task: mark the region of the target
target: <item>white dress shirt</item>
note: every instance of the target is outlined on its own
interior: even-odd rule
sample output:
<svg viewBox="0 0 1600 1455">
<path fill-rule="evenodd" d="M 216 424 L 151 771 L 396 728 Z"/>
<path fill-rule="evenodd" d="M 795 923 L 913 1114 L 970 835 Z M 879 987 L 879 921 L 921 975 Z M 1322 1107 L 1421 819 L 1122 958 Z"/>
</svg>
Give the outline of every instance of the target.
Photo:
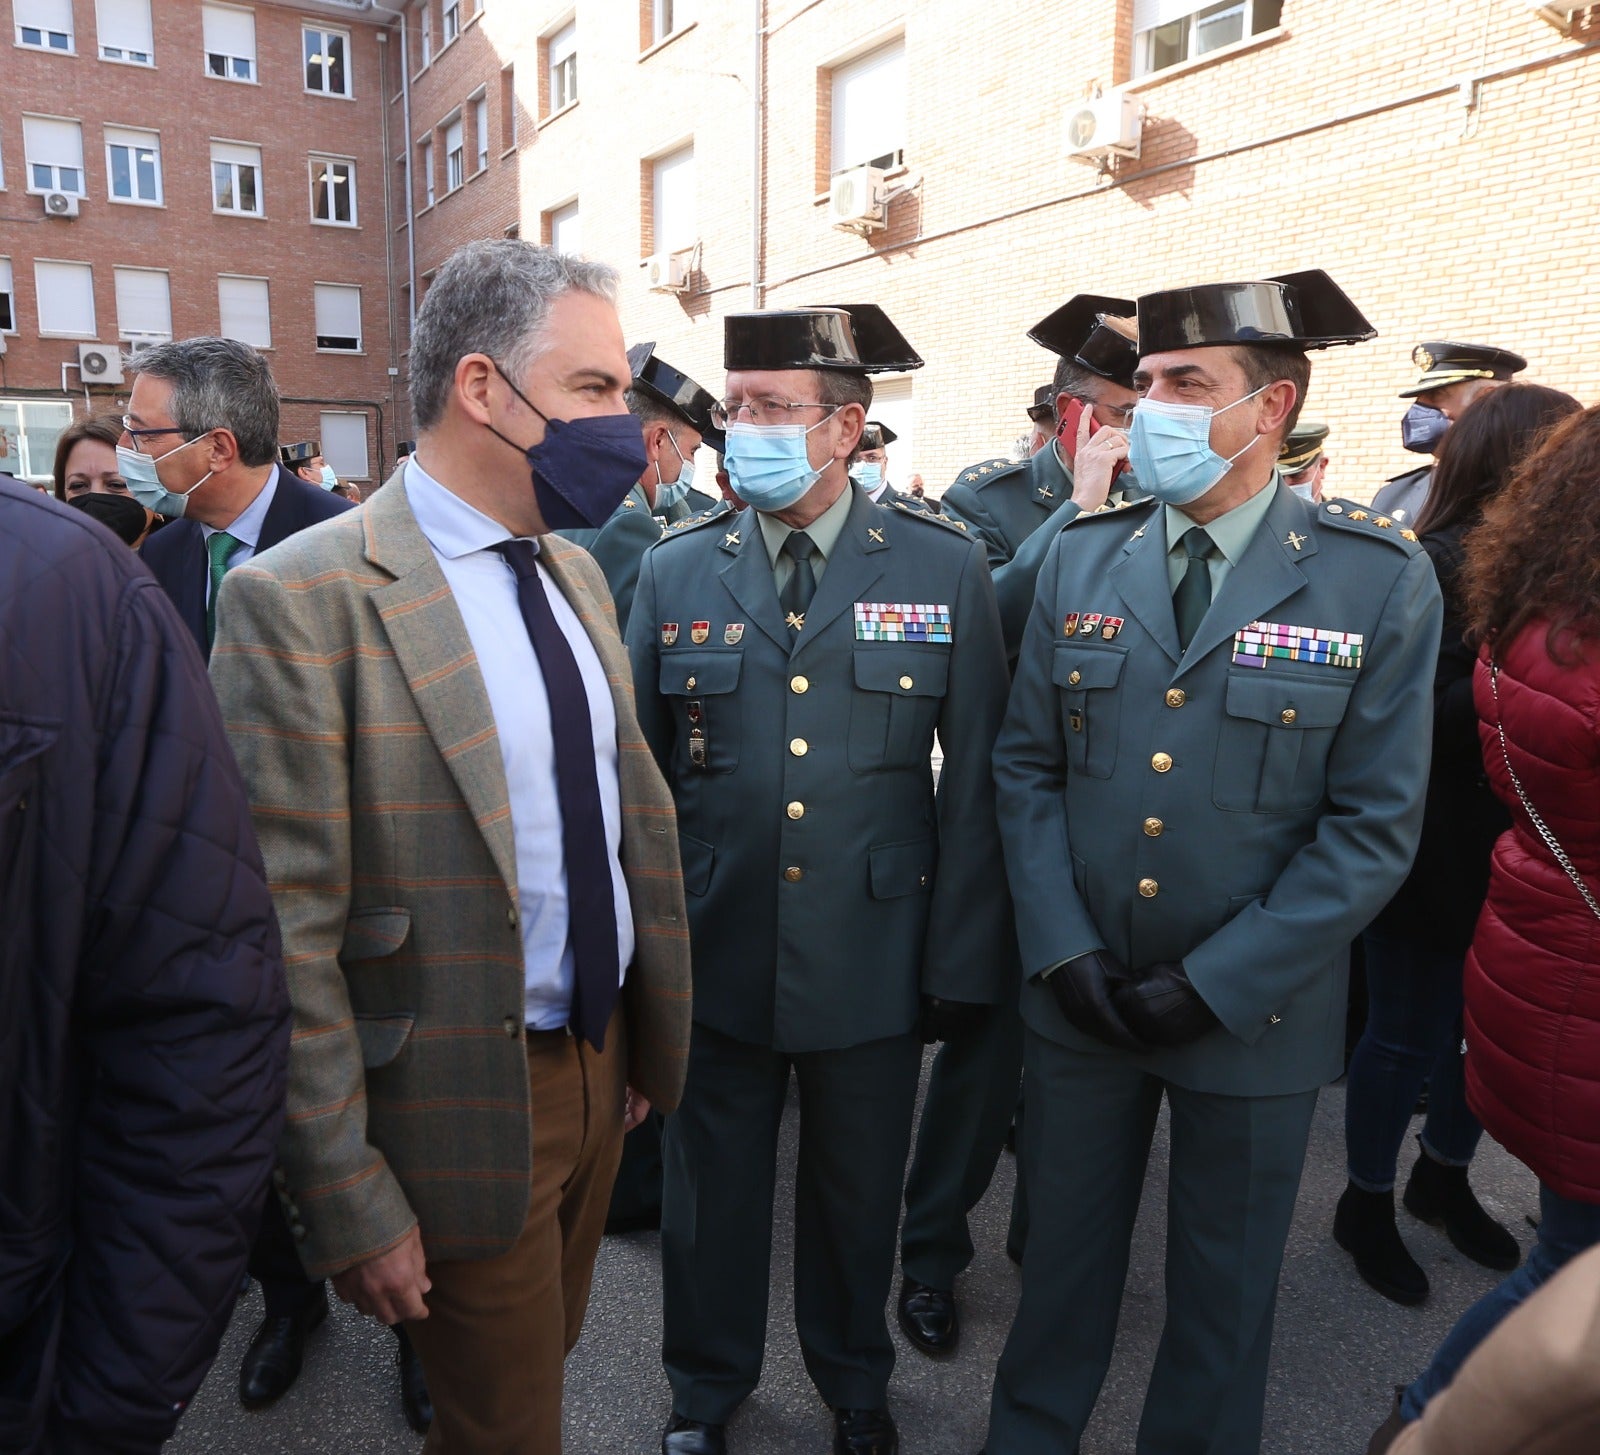
<svg viewBox="0 0 1600 1455">
<path fill-rule="evenodd" d="M 463 618 L 486 688 L 498 735 L 512 819 L 525 973 L 525 1019 L 532 1030 L 556 1029 L 568 1024 L 574 979 L 574 959 L 569 936 L 569 901 L 549 704 L 544 679 L 520 610 L 515 573 L 493 545 L 512 538 L 510 532 L 428 475 L 413 456 L 406 464 L 405 487 L 413 513 L 439 564 Z M 583 625 L 543 566 L 538 571 L 556 622 L 572 649 L 586 688 L 613 887 L 619 962 L 623 978 L 634 953 L 635 940 L 628 889 L 620 866 L 621 814 L 615 708 L 605 671 Z"/>
<path fill-rule="evenodd" d="M 227 558 L 227 570 L 251 560 L 257 550 L 262 529 L 276 491 L 279 475 L 276 467 L 252 502 L 226 527 L 214 527 L 201 523 L 201 529 L 206 544 L 219 529 L 224 530 L 239 543 Z M 211 583 L 209 568 L 207 572 L 206 599 L 210 603 Z"/>
</svg>

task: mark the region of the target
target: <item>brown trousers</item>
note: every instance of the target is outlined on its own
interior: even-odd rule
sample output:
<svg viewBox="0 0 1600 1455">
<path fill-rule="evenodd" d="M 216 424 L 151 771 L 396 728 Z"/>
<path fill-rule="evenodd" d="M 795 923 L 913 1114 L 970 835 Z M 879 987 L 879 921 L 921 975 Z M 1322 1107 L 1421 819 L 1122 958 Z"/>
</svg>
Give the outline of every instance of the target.
<svg viewBox="0 0 1600 1455">
<path fill-rule="evenodd" d="M 564 1363 L 580 1334 L 622 1145 L 626 1056 L 624 1021 L 620 1013 L 612 1018 L 602 1055 L 564 1032 L 529 1033 L 527 1043 L 532 1115 L 532 1164 L 529 1210 L 523 1231 L 511 1249 L 491 1259 L 429 1262 L 428 1318 L 406 1324 L 422 1362 L 436 1413 L 423 1455 L 560 1455 Z"/>
</svg>

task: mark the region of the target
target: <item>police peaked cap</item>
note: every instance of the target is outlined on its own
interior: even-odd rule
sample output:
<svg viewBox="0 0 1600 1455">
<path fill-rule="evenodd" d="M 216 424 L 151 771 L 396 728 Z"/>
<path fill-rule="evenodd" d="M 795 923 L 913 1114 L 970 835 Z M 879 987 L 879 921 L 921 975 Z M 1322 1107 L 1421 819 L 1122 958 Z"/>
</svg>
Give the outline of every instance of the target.
<svg viewBox="0 0 1600 1455">
<path fill-rule="evenodd" d="M 727 370 L 832 370 L 865 374 L 905 371 L 922 367 L 924 362 L 877 304 L 824 306 L 730 314 L 724 318 L 725 338 L 724 365 Z"/>
<path fill-rule="evenodd" d="M 1069 358 L 1096 374 L 1130 389 L 1140 353 L 1132 337 L 1106 322 L 1109 317 L 1131 321 L 1135 313 L 1135 300 L 1083 293 L 1075 296 L 1031 328 L 1027 337 L 1062 357 Z"/>
<path fill-rule="evenodd" d="M 1470 379 L 1508 380 L 1527 367 L 1527 360 L 1515 352 L 1492 346 L 1439 340 L 1418 344 L 1412 352 L 1413 363 L 1423 372 L 1418 382 L 1400 394 L 1401 398 L 1413 398 L 1423 393 Z"/>
<path fill-rule="evenodd" d="M 1278 346 L 1304 351 L 1366 341 L 1376 337 L 1377 331 L 1325 271 L 1314 269 L 1274 276 L 1261 281 L 1216 283 L 1148 293 L 1137 298 L 1138 347 L 1141 357 L 1201 347 L 1229 345 Z"/>
<path fill-rule="evenodd" d="M 1324 444 L 1330 432 L 1329 425 L 1320 421 L 1301 420 L 1286 437 L 1277 459 L 1278 469 L 1285 475 L 1297 474 L 1311 467 L 1322 454 Z"/>
</svg>

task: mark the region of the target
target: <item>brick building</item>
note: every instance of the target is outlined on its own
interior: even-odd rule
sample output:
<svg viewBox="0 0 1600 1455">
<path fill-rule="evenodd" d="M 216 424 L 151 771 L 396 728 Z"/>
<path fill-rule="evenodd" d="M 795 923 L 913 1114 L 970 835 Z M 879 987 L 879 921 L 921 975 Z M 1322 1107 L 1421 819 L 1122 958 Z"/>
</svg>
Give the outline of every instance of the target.
<svg viewBox="0 0 1600 1455">
<path fill-rule="evenodd" d="M 890 476 L 919 472 L 937 490 L 967 461 L 1007 451 L 1026 428 L 1022 410 L 1053 361 L 1023 337 L 1029 325 L 1072 291 L 1128 295 L 1181 282 L 1327 267 L 1381 330 L 1377 343 L 1318 356 L 1307 413 L 1331 421 L 1332 486 L 1359 496 L 1407 465 L 1396 429 L 1414 342 L 1435 336 L 1500 342 L 1530 357 L 1528 377 L 1600 398 L 1600 342 L 1583 286 L 1600 188 L 1600 7 L 1441 0 L 1424 13 L 1336 0 L 1027 0 L 1002 11 L 967 0 L 433 0 L 386 7 L 364 0 L 234 6 L 147 0 L 0 0 L 14 43 L 0 49 L 0 261 L 11 314 L 0 399 L 63 397 L 82 334 L 38 325 L 38 262 L 50 287 L 79 286 L 57 263 L 91 263 L 98 342 L 121 336 L 116 269 L 167 271 L 176 334 L 219 327 L 219 277 L 264 280 L 272 311 L 274 367 L 288 394 L 337 402 L 291 406 L 295 429 L 310 434 L 345 406 L 370 417 L 369 475 L 410 432 L 403 377 L 411 311 L 449 251 L 469 238 L 520 234 L 610 260 L 622 268 L 625 331 L 719 389 L 722 314 L 750 307 L 873 300 L 884 304 L 929 362 L 919 373 L 878 381 L 878 414 L 900 432 Z M 86 196 L 76 220 L 46 220 L 33 188 L 23 116 L 80 123 Z M 113 203 L 115 127 L 158 133 L 163 206 Z M 353 164 L 360 202 L 351 221 L 314 222 L 313 155 Z M 265 221 L 217 208 L 215 168 L 248 165 L 247 147 L 261 148 Z M 204 26 L 217 13 L 221 46 L 253 14 L 258 74 L 237 85 L 215 76 Z M 308 33 L 346 35 L 351 101 L 306 84 Z M 350 328 L 347 292 L 360 289 L 359 349 L 316 347 L 319 295 L 329 329 Z M 154 70 L 129 60 L 143 39 L 126 17 L 154 10 Z M 50 167 L 70 164 L 62 132 L 34 126 Z M 123 281 L 131 315 L 150 304 L 146 277 Z M 63 11 L 78 28 L 65 49 L 50 38 Z M 97 23 L 124 55 L 104 58 Z"/>
</svg>

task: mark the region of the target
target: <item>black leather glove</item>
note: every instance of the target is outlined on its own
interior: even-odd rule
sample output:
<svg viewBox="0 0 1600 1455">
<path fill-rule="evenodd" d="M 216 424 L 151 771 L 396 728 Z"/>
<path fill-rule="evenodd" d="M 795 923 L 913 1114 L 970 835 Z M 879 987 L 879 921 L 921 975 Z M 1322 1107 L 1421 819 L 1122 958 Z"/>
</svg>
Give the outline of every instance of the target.
<svg viewBox="0 0 1600 1455">
<path fill-rule="evenodd" d="M 1192 985 L 1181 962 L 1156 962 L 1113 985 L 1110 998 L 1123 1021 L 1135 1035 L 1152 1047 L 1175 1047 L 1194 1041 L 1221 1023 Z"/>
<path fill-rule="evenodd" d="M 958 1039 L 970 1033 L 979 1026 L 991 1008 L 987 1005 L 947 1000 L 936 996 L 922 995 L 921 1036 L 925 1044 Z"/>
<path fill-rule="evenodd" d="M 1049 973 L 1045 980 L 1064 1016 L 1080 1031 L 1116 1048 L 1137 1052 L 1148 1049 L 1124 1019 L 1114 1000 L 1115 988 L 1126 979 L 1127 972 L 1107 950 L 1097 950 L 1070 959 Z"/>
</svg>

